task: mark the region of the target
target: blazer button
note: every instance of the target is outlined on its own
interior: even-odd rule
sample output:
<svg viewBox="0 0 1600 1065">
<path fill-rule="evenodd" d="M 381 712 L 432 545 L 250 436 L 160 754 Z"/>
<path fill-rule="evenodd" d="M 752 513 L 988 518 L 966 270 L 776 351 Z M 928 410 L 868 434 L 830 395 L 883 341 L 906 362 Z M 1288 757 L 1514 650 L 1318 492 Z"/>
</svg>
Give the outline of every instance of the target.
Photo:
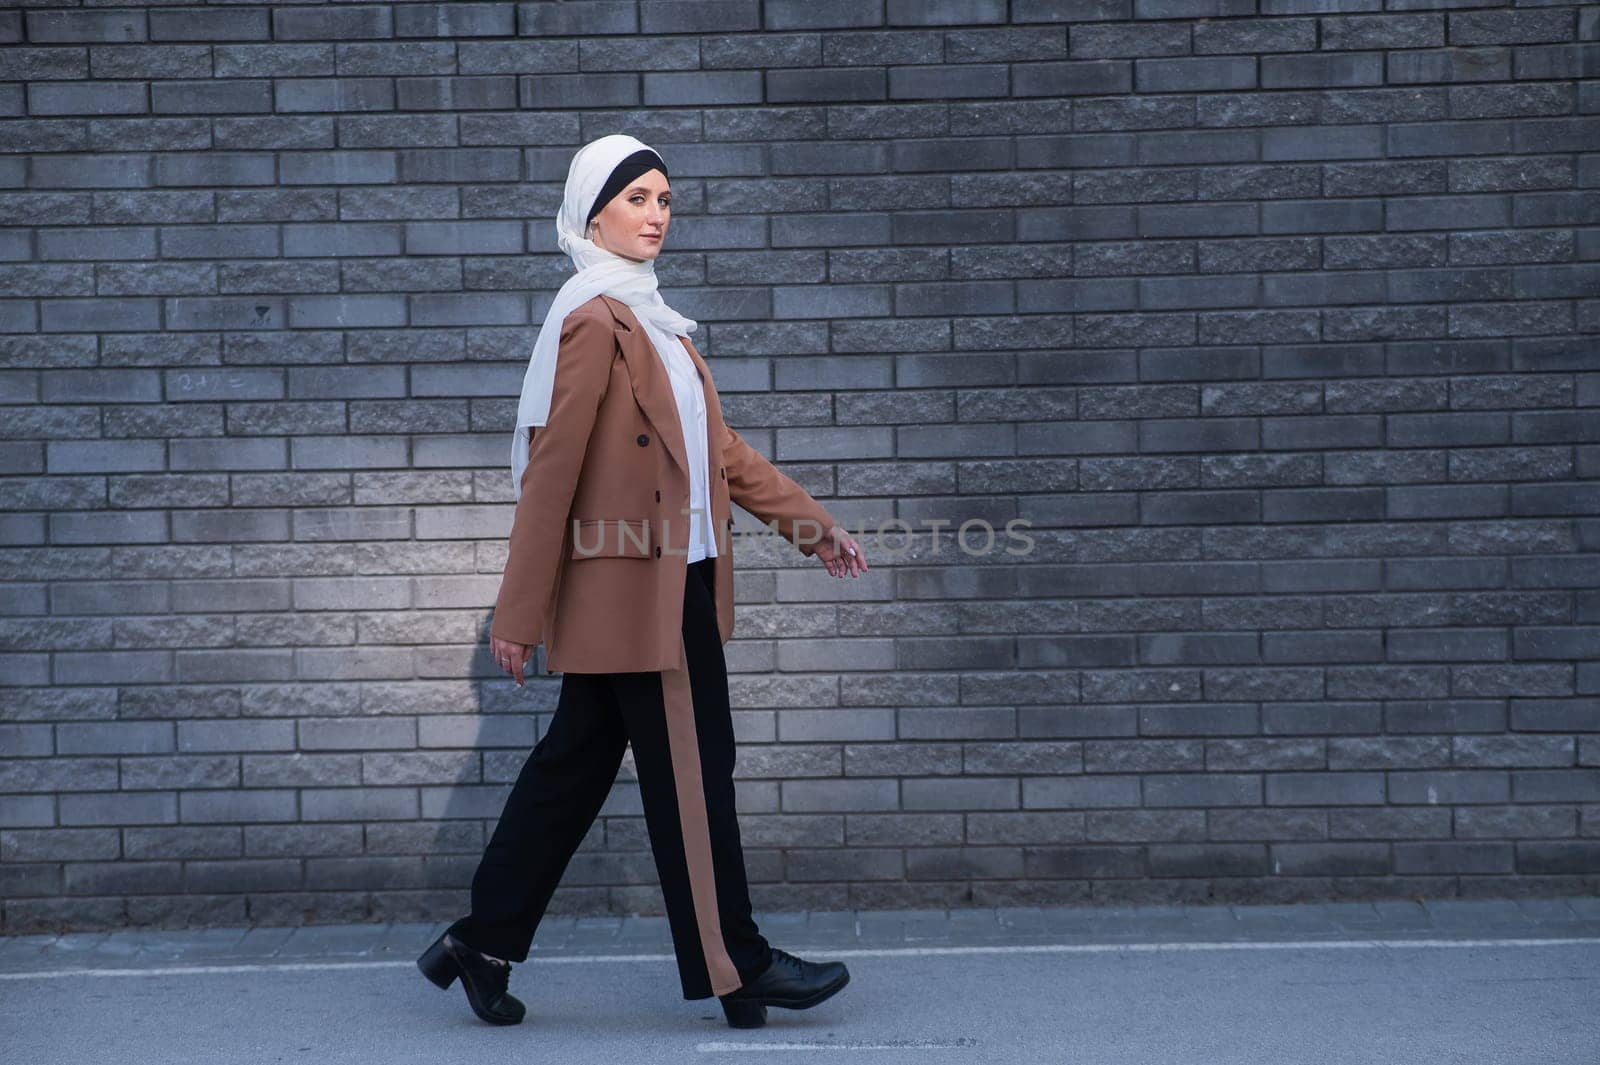
<svg viewBox="0 0 1600 1065">
<path fill-rule="evenodd" d="M 654 552 L 656 557 L 660 557 L 662 552 L 662 548 L 658 545 L 657 545 Z"/>
<path fill-rule="evenodd" d="M 660 503 L 661 498 L 661 494 L 659 490 L 655 490 L 655 501 Z"/>
<path fill-rule="evenodd" d="M 636 439 L 637 444 L 642 447 L 647 445 L 649 441 L 648 435 L 644 434 L 639 434 Z"/>
</svg>

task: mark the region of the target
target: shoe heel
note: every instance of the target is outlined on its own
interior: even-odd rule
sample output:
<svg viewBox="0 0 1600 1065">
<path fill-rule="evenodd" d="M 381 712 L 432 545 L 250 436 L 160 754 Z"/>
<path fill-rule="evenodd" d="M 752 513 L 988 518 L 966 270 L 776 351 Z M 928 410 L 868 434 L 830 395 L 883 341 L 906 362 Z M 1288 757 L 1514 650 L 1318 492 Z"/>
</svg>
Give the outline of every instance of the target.
<svg viewBox="0 0 1600 1065">
<path fill-rule="evenodd" d="M 733 1028 L 756 1028 L 764 1026 L 767 1020 L 767 1007 L 764 1001 L 758 999 L 734 1000 L 723 998 L 721 1002 L 727 1022 Z"/>
<path fill-rule="evenodd" d="M 441 989 L 448 989 L 460 973 L 460 965 L 446 947 L 443 935 L 427 949 L 417 962 L 418 967 L 429 980 Z"/>
</svg>

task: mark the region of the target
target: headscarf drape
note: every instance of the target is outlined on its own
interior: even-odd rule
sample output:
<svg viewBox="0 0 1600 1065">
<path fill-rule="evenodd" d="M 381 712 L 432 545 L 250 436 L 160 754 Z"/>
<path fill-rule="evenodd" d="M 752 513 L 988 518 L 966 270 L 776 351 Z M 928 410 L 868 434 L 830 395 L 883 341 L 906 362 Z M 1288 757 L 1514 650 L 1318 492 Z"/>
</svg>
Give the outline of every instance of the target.
<svg viewBox="0 0 1600 1065">
<path fill-rule="evenodd" d="M 571 160 L 562 203 L 555 220 L 558 245 L 572 260 L 577 271 L 563 283 L 552 301 L 535 340 L 521 390 L 512 448 L 513 493 L 520 500 L 522 478 L 527 464 L 531 428 L 545 425 L 549 410 L 562 327 L 567 314 L 597 294 L 606 293 L 627 304 L 642 321 L 655 324 L 670 335 L 693 333 L 698 324 L 669 307 L 658 292 L 654 259 L 635 262 L 598 246 L 583 235 L 592 206 L 617 165 L 636 151 L 653 149 L 627 134 L 611 134 L 582 146 Z"/>
</svg>

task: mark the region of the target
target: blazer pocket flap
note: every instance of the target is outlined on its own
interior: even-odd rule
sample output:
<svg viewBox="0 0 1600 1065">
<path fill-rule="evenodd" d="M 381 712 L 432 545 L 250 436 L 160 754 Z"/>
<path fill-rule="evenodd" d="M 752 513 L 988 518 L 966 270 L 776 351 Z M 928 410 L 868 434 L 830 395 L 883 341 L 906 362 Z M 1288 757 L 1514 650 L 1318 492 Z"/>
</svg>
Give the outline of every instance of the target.
<svg viewBox="0 0 1600 1065">
<path fill-rule="evenodd" d="M 648 519 L 599 518 L 595 519 L 574 519 L 572 526 L 573 539 L 570 559 L 587 559 L 601 557 L 630 557 L 645 558 L 653 556 L 654 546 Z"/>
</svg>

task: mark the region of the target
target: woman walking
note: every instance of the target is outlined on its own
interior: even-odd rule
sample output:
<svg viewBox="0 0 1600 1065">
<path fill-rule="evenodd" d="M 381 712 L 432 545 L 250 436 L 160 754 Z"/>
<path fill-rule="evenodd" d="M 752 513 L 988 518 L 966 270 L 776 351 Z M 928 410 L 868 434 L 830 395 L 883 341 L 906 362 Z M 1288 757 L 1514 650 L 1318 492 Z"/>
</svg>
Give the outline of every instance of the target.
<svg viewBox="0 0 1600 1065">
<path fill-rule="evenodd" d="M 507 561 L 491 625 L 491 653 L 520 686 L 536 644 L 546 644 L 546 671 L 563 673 L 557 709 L 514 785 L 471 884 L 471 909 L 426 950 L 417 965 L 440 988 L 460 977 L 472 1010 L 490 1024 L 518 1024 L 526 1007 L 507 990 L 512 962 L 523 962 L 557 883 L 612 787 L 626 747 L 631 743 L 651 848 L 658 871 L 684 999 L 719 997 L 729 1025 L 753 1028 L 765 1023 L 767 1006 L 806 1009 L 835 994 L 850 978 L 842 962 L 809 962 L 768 944 L 753 920 L 734 805 L 734 743 L 723 649 L 733 630 L 731 502 L 738 502 L 838 578 L 867 570 L 864 552 L 820 504 L 725 425 L 709 370 L 686 335 L 698 325 L 669 308 L 658 292 L 654 266 L 670 222 L 671 193 L 665 162 L 644 143 L 620 133 L 585 144 L 573 157 L 556 223 L 559 245 L 576 265 L 545 316 L 522 386 L 511 461 L 516 502 Z"/>
</svg>

